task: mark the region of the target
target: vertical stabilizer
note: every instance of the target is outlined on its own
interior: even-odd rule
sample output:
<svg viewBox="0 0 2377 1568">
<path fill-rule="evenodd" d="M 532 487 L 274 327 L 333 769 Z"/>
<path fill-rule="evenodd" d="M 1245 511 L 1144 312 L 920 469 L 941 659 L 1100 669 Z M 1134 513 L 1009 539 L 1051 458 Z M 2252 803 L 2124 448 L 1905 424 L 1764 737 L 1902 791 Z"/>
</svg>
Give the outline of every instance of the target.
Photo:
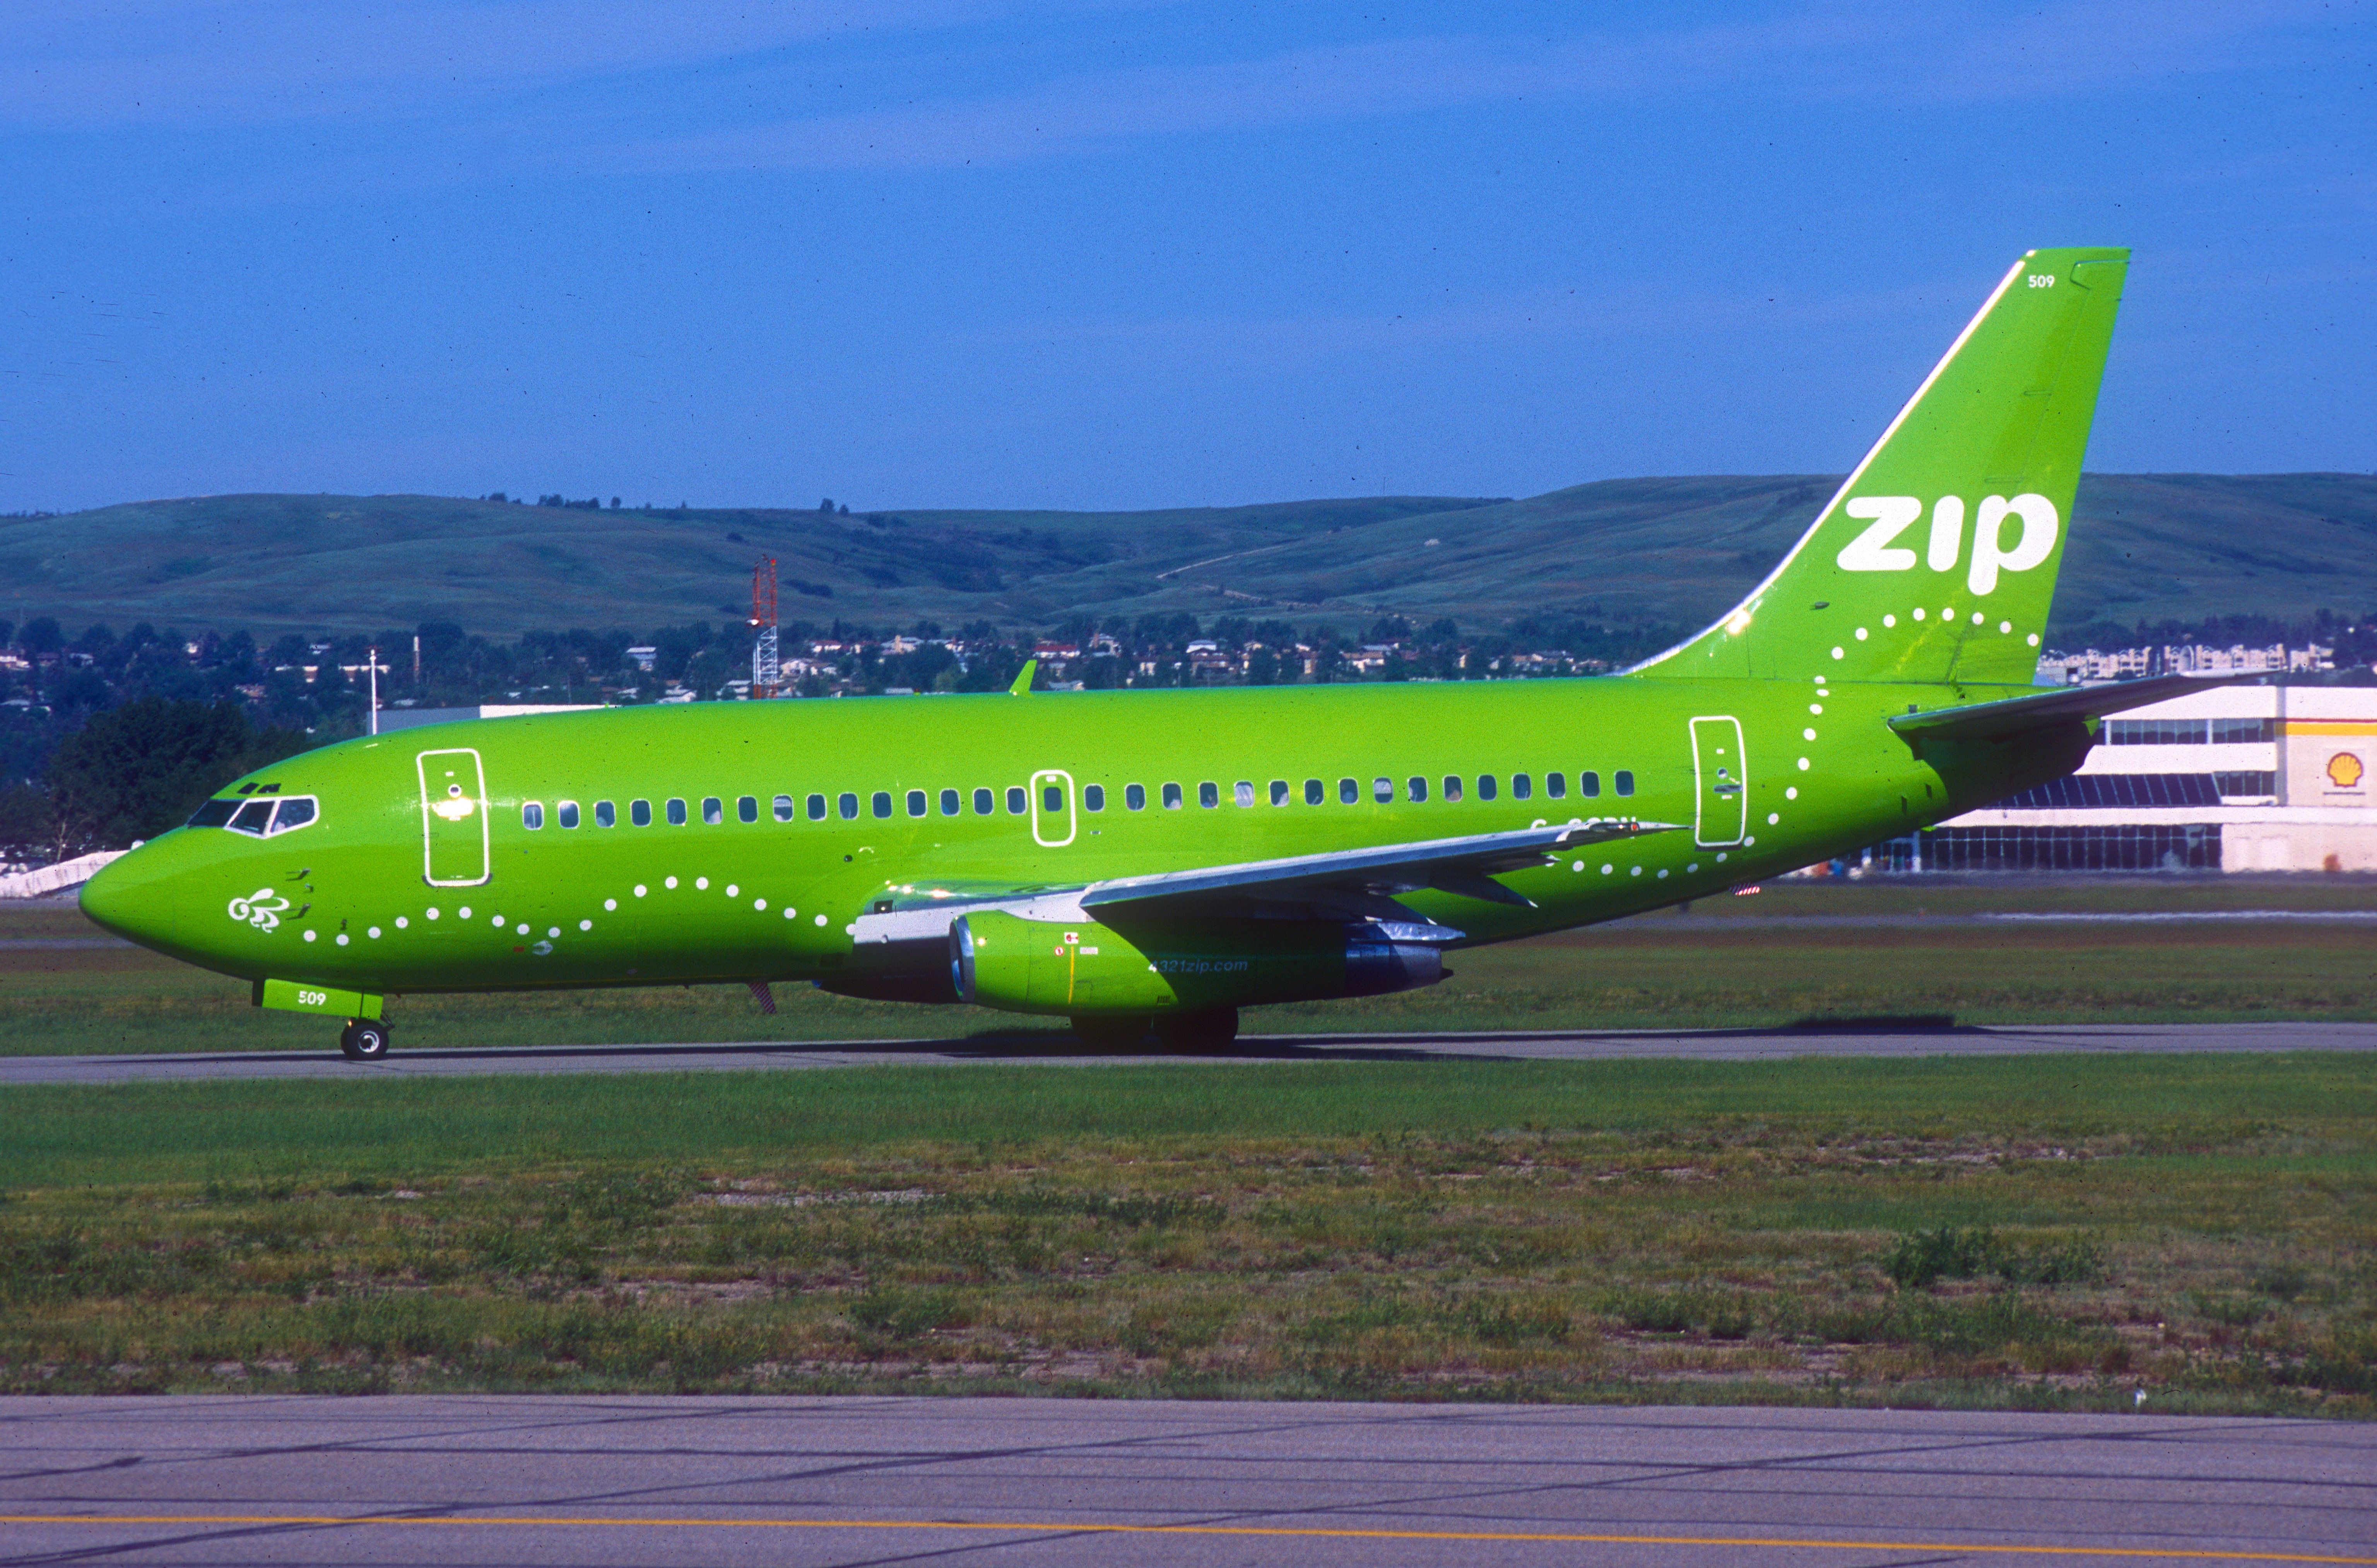
<svg viewBox="0 0 2377 1568">
<path fill-rule="evenodd" d="M 1734 610 L 1706 631 L 1630 671 L 1663 677 L 1706 675 L 2027 684 L 2031 680 L 2071 523 L 2072 506 L 2130 253 L 2122 248 L 2034 250 L 2015 265 L 1780 565 Z"/>
</svg>

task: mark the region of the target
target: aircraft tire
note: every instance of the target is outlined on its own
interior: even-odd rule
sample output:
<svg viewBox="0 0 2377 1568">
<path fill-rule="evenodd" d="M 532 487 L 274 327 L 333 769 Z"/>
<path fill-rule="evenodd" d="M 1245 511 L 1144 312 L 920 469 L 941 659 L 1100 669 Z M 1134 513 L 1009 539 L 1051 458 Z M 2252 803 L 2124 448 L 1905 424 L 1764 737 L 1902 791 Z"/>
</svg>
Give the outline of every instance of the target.
<svg viewBox="0 0 2377 1568">
<path fill-rule="evenodd" d="M 342 1052 L 349 1060 L 361 1062 L 383 1059 L 389 1050 L 389 1035 L 387 1026 L 380 1021 L 357 1019 L 349 1021 L 340 1037 Z"/>
<path fill-rule="evenodd" d="M 1169 1016 L 1159 1020 L 1155 1029 L 1165 1048 L 1177 1052 L 1207 1052 L 1225 1050 L 1236 1040 L 1239 1027 L 1239 1016 L 1236 1007 L 1221 1007 Z"/>
<path fill-rule="evenodd" d="M 1099 1052 L 1119 1054 L 1136 1050 L 1150 1031 L 1151 1021 L 1145 1017 L 1082 1016 L 1069 1020 L 1071 1028 L 1086 1046 Z"/>
</svg>

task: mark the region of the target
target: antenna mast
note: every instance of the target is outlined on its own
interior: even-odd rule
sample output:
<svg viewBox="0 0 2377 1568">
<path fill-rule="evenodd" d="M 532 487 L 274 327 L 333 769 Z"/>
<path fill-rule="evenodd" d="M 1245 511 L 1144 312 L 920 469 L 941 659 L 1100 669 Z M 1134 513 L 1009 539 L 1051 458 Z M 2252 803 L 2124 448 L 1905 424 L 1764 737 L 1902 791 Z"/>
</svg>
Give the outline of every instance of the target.
<svg viewBox="0 0 2377 1568">
<path fill-rule="evenodd" d="M 752 659 L 751 695 L 755 700 L 774 697 L 782 688 L 779 646 L 778 591 L 775 558 L 762 557 L 754 567 L 750 624 L 756 632 Z"/>
</svg>

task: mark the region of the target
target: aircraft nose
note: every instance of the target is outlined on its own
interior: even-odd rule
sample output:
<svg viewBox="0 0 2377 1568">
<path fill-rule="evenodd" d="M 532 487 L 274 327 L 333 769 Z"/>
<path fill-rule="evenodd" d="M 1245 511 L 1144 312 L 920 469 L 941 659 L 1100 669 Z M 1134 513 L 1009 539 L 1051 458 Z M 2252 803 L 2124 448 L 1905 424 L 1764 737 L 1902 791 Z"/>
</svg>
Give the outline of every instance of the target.
<svg viewBox="0 0 2377 1568">
<path fill-rule="evenodd" d="M 167 857 L 161 847 L 137 849 L 112 861 L 84 885 L 78 901 L 86 917 L 111 932 L 145 945 L 161 945 L 173 941 L 176 902 L 164 886 Z"/>
</svg>

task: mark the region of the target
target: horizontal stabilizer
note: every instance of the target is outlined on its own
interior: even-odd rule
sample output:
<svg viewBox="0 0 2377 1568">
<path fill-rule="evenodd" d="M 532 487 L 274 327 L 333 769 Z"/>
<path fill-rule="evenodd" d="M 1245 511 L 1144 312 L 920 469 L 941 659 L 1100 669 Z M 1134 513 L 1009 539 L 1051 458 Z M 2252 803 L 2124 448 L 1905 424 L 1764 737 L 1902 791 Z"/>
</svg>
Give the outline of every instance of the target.
<svg viewBox="0 0 2377 1568">
<path fill-rule="evenodd" d="M 2194 691 L 2263 680 L 2257 673 L 2212 677 L 2178 675 L 2073 688 L 2063 688 L 1980 704 L 1893 716 L 1886 722 L 1906 740 L 1975 741 L 2005 739 L 2059 723 L 2096 719 L 2168 700 Z"/>
</svg>

